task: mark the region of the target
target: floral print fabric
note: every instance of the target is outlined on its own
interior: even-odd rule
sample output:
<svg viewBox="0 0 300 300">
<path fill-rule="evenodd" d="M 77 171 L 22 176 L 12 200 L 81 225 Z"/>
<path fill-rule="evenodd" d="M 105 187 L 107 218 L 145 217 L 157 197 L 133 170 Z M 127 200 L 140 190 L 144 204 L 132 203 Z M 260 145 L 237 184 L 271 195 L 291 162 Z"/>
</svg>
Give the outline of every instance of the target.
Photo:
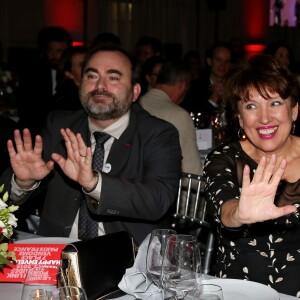
<svg viewBox="0 0 300 300">
<path fill-rule="evenodd" d="M 227 228 L 222 225 L 220 219 L 220 208 L 223 203 L 231 199 L 239 199 L 242 179 L 243 168 L 247 163 L 251 170 L 251 179 L 258 164 L 248 156 L 242 149 L 239 142 L 228 145 L 221 145 L 207 156 L 204 167 L 205 191 L 209 209 L 213 215 L 217 232 L 218 242 L 216 270 L 215 275 L 222 278 L 232 278 L 250 280 L 271 286 L 278 292 L 300 297 L 300 221 L 299 217 L 300 189 L 300 180 L 294 183 L 280 182 L 275 200 L 275 204 L 279 202 L 288 201 L 297 207 L 297 211 L 290 215 L 277 219 L 249 225 L 244 225 L 238 228 Z"/>
</svg>

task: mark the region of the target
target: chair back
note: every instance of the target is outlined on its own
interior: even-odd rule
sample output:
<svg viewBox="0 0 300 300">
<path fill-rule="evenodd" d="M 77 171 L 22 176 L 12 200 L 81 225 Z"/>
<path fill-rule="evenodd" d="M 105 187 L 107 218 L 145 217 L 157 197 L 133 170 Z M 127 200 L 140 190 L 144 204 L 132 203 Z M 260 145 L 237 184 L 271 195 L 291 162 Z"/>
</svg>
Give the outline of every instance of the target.
<svg viewBox="0 0 300 300">
<path fill-rule="evenodd" d="M 189 173 L 182 173 L 182 176 L 179 182 L 179 187 L 177 197 L 176 209 L 176 213 L 179 217 L 183 217 L 188 219 L 192 221 L 197 218 L 197 222 L 201 221 L 205 222 L 206 207 L 206 203 L 203 199 L 202 186 L 202 176 Z"/>
<path fill-rule="evenodd" d="M 207 206 L 203 190 L 203 176 L 189 173 L 182 173 L 181 179 L 180 179 L 175 212 L 172 217 L 171 227 L 176 230 L 180 234 L 191 234 L 197 236 L 199 243 L 203 262 L 202 265 L 204 274 L 209 274 L 214 248 L 214 236 L 208 214 L 207 213 Z"/>
</svg>

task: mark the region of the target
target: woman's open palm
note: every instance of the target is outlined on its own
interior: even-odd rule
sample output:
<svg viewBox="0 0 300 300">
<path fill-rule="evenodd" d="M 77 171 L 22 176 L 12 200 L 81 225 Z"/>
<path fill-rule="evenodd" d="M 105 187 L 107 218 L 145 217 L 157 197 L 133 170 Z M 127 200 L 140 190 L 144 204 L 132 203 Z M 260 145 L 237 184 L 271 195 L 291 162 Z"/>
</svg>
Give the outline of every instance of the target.
<svg viewBox="0 0 300 300">
<path fill-rule="evenodd" d="M 243 172 L 243 180 L 241 194 L 238 209 L 238 217 L 241 223 L 246 224 L 250 224 L 277 218 L 294 212 L 297 209 L 292 205 L 288 205 L 281 207 L 277 207 L 274 203 L 276 193 L 278 186 L 287 164 L 286 160 L 282 160 L 279 166 L 275 170 L 276 160 L 276 156 L 273 154 L 269 160 L 265 157 L 261 159 L 253 177 L 252 181 L 250 181 L 250 168 L 246 165 Z"/>
</svg>

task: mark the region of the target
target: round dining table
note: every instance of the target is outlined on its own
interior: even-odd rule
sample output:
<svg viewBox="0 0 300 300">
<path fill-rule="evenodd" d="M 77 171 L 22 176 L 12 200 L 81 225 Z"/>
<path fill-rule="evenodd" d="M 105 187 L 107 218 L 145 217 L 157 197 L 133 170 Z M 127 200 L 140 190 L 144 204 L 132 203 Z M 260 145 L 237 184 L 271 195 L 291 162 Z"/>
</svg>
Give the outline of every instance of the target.
<svg viewBox="0 0 300 300">
<path fill-rule="evenodd" d="M 23 284 L 14 282 L 15 283 L 0 282 L 0 300 L 21 300 Z M 16 232 L 15 237 L 14 243 L 29 243 L 27 242 L 34 243 L 45 243 L 49 242 L 50 238 L 42 237 L 28 233 Z M 51 243 L 64 243 L 73 242 L 75 239 L 70 239 L 64 238 L 58 237 L 60 238 L 51 237 Z M 280 300 L 295 300 L 299 298 L 279 293 Z M 123 295 L 121 300 L 133 300 L 135 297 L 128 295 Z M 215 278 L 205 274 L 206 279 L 210 279 Z M 110 297 L 115 300 L 119 298 L 114 297 Z M 108 296 L 106 299 L 110 299 Z M 230 300 L 236 300 L 234 299 L 228 299 Z"/>
<path fill-rule="evenodd" d="M 22 287 L 23 287 L 22 283 L 0 283 L 0 300 L 21 300 L 22 291 Z M 280 296 L 280 300 L 293 300 L 300 299 L 295 297 L 283 294 L 279 294 Z M 130 300 L 134 299 L 132 296 L 128 295 L 128 300 Z M 127 300 L 127 297 L 123 296 L 122 295 L 122 300 Z M 240 300 L 238 299 L 228 299 L 231 300 Z M 114 300 L 115 300 L 119 298 L 114 298 Z"/>
</svg>

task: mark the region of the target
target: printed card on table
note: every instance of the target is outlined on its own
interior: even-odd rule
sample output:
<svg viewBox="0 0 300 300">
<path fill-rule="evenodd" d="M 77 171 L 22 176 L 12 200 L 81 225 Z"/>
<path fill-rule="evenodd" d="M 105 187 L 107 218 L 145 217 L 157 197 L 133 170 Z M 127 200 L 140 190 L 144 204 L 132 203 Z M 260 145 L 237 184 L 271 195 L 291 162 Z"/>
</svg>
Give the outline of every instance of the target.
<svg viewBox="0 0 300 300">
<path fill-rule="evenodd" d="M 204 150 L 211 149 L 213 145 L 213 133 L 211 128 L 206 128 L 208 129 L 197 129 L 196 131 L 196 135 L 198 150 Z"/>
<path fill-rule="evenodd" d="M 16 255 L 17 262 L 14 264 L 5 265 L 3 271 L 0 271 L 0 282 L 23 282 L 26 275 L 28 269 L 36 267 L 43 267 L 56 268 L 60 266 L 61 253 L 66 245 L 64 244 L 9 244 L 9 251 L 14 251 Z M 41 274 L 41 280 L 44 280 L 45 282 L 52 281 L 52 278 L 47 278 L 46 274 Z"/>
</svg>

